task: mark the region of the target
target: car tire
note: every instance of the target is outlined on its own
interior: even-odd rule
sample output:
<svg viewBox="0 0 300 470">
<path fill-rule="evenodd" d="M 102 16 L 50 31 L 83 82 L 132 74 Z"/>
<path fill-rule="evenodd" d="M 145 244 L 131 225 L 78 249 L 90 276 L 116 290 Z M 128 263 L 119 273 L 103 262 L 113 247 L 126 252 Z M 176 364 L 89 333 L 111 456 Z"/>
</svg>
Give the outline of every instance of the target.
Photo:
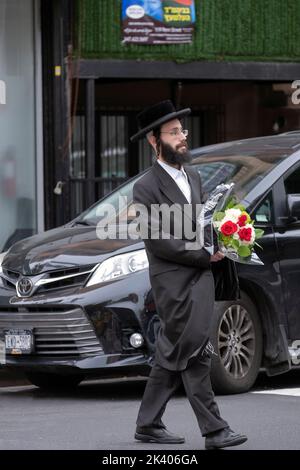
<svg viewBox="0 0 300 470">
<path fill-rule="evenodd" d="M 63 376 L 58 374 L 45 373 L 35 372 L 26 372 L 25 374 L 27 379 L 34 385 L 42 389 L 47 390 L 70 390 L 76 388 L 83 379 L 83 377 L 79 375 L 67 375 Z"/>
<path fill-rule="evenodd" d="M 241 298 L 237 301 L 216 302 L 212 327 L 212 335 L 211 339 L 216 353 L 212 355 L 212 360 L 211 379 L 213 388 L 216 393 L 229 394 L 247 392 L 254 383 L 258 374 L 261 363 L 263 346 L 262 331 L 260 319 L 255 306 L 249 297 L 246 293 L 241 292 Z"/>
</svg>

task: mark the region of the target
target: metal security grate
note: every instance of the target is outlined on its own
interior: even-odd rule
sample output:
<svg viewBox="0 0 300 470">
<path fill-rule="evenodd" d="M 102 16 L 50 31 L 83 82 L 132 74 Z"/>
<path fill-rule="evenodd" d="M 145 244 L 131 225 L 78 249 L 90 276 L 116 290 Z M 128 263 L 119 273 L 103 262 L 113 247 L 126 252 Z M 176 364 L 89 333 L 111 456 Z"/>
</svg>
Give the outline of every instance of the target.
<svg viewBox="0 0 300 470">
<path fill-rule="evenodd" d="M 10 307 L 6 308 L 0 307 L 0 337 L 4 340 L 4 329 L 33 329 L 35 342 L 35 355 L 40 356 L 53 356 L 57 357 L 76 356 L 82 357 L 103 354 L 103 350 L 96 335 L 92 325 L 81 308 L 67 310 L 49 307 L 17 308 Z"/>
</svg>

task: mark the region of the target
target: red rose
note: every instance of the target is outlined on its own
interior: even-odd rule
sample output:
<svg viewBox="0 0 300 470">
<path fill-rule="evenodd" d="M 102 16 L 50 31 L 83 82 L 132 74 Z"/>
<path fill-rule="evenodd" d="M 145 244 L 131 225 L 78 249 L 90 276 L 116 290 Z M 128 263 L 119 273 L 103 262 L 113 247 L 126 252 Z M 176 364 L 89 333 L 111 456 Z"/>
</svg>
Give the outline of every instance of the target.
<svg viewBox="0 0 300 470">
<path fill-rule="evenodd" d="M 235 233 L 238 229 L 238 228 L 237 224 L 236 224 L 231 221 L 226 221 L 220 228 L 222 234 L 226 236 L 229 236 Z"/>
<path fill-rule="evenodd" d="M 241 215 L 238 219 L 238 225 L 241 227 L 245 226 L 247 222 L 247 217 L 244 213 L 244 215 Z"/>
<path fill-rule="evenodd" d="M 238 233 L 239 236 L 241 240 L 244 240 L 248 242 L 251 240 L 252 230 L 251 228 L 241 228 Z"/>
</svg>

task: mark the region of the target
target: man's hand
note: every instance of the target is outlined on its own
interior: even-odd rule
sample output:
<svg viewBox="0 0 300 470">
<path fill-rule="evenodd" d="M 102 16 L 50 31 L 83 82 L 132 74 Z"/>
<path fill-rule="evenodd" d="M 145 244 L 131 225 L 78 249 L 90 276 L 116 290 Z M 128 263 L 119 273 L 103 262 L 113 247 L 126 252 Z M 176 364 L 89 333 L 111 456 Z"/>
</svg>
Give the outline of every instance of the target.
<svg viewBox="0 0 300 470">
<path fill-rule="evenodd" d="M 219 251 L 218 251 L 213 255 L 211 256 L 210 261 L 212 262 L 216 262 L 222 260 L 224 258 L 224 254 Z"/>
</svg>

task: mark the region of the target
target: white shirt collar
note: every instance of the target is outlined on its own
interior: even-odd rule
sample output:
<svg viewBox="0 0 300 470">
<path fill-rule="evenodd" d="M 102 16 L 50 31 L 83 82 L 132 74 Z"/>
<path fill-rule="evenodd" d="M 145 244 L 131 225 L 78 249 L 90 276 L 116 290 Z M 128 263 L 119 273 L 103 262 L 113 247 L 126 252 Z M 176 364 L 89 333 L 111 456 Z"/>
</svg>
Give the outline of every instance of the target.
<svg viewBox="0 0 300 470">
<path fill-rule="evenodd" d="M 157 161 L 170 175 L 173 179 L 177 179 L 177 178 L 182 176 L 182 174 L 184 175 L 187 180 L 187 176 L 184 170 L 184 168 L 182 165 L 180 170 L 176 169 L 178 168 L 173 167 L 158 159 L 157 160 Z"/>
</svg>

